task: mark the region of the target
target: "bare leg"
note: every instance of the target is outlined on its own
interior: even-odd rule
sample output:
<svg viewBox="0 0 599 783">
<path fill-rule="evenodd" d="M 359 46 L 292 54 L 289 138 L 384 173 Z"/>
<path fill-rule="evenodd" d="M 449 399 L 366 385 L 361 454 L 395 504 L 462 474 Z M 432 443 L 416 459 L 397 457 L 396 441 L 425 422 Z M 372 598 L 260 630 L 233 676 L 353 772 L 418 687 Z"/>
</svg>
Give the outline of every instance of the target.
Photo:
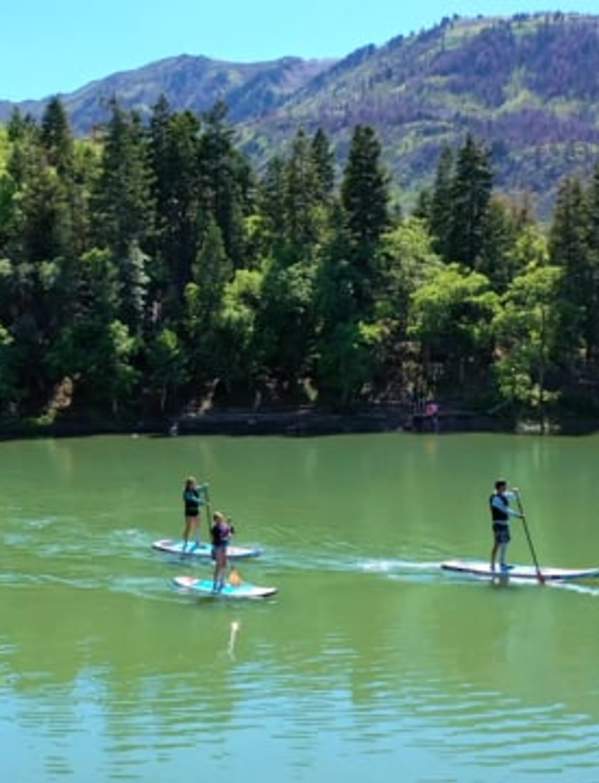
<svg viewBox="0 0 599 783">
<path fill-rule="evenodd" d="M 183 533 L 183 550 L 185 553 L 190 538 L 192 538 L 198 529 L 199 523 L 199 516 L 196 517 L 192 516 L 187 516 L 185 519 L 185 525 Z M 199 534 L 196 538 L 197 545 L 199 546 Z"/>
<path fill-rule="evenodd" d="M 213 590 L 216 591 L 224 587 L 224 581 L 227 563 L 226 549 L 220 546 L 216 551 L 215 565 L 213 579 Z"/>
<path fill-rule="evenodd" d="M 493 547 L 492 550 L 490 560 L 490 567 L 491 571 L 495 571 L 495 565 L 497 554 L 499 548 L 499 544 L 496 542 Z"/>
<path fill-rule="evenodd" d="M 192 521 L 192 517 L 185 517 L 185 524 L 183 534 L 183 553 L 186 550 L 188 542 L 191 529 Z"/>
</svg>

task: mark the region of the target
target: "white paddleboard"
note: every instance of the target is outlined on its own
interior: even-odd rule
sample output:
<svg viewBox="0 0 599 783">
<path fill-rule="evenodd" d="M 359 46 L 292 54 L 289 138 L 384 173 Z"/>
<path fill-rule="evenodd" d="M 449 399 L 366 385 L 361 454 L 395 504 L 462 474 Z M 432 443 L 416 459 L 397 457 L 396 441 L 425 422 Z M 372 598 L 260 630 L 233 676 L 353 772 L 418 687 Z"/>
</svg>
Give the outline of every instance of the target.
<svg viewBox="0 0 599 783">
<path fill-rule="evenodd" d="M 271 587 L 263 587 L 244 582 L 239 585 L 233 585 L 226 583 L 222 589 L 217 592 L 213 590 L 214 584 L 212 579 L 199 579 L 189 576 L 180 576 L 173 579 L 174 584 L 178 587 L 204 595 L 219 598 L 241 599 L 246 598 L 263 598 L 274 595 L 277 592 L 277 588 Z"/>
<path fill-rule="evenodd" d="M 510 578 L 532 580 L 538 580 L 537 572 L 534 566 L 520 565 L 515 565 L 508 570 L 502 571 L 497 564 L 495 571 L 491 571 L 489 562 L 479 561 L 450 560 L 441 563 L 441 568 L 447 571 L 485 578 Z M 541 574 L 545 580 L 578 580 L 599 577 L 599 569 L 568 569 L 548 567 L 541 567 Z"/>
<path fill-rule="evenodd" d="M 184 543 L 182 540 L 164 539 L 153 542 L 152 547 L 156 550 L 176 555 L 194 557 L 202 559 L 211 559 L 212 555 L 212 546 L 207 543 L 202 543 L 198 545 L 194 542 L 188 542 L 184 552 L 183 549 Z M 250 558 L 259 556 L 263 551 L 259 548 L 249 548 L 234 546 L 227 546 L 227 557 L 234 560 Z"/>
</svg>

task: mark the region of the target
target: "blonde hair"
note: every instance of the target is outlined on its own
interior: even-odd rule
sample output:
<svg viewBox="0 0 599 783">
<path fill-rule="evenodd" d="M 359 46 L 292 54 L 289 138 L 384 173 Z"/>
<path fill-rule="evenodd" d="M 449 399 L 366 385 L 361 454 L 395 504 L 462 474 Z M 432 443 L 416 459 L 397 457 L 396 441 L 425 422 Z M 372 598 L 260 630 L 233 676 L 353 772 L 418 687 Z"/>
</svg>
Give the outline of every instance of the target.
<svg viewBox="0 0 599 783">
<path fill-rule="evenodd" d="M 196 480 L 192 475 L 185 480 L 185 490 L 191 489 L 192 485 L 196 483 Z"/>
<path fill-rule="evenodd" d="M 213 514 L 213 522 L 218 523 L 223 522 L 227 523 L 227 520 L 225 516 L 222 512 L 216 511 Z"/>
</svg>

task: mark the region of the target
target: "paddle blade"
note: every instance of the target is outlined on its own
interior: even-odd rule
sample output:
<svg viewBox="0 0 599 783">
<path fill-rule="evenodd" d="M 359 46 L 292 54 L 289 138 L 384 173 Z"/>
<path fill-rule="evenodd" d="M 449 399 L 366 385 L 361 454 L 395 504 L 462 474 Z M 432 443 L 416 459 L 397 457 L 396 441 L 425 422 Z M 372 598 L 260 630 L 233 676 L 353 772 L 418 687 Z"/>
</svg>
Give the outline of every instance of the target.
<svg viewBox="0 0 599 783">
<path fill-rule="evenodd" d="M 229 575 L 229 583 L 233 586 L 238 586 L 242 584 L 242 578 L 236 568 L 232 568 Z"/>
</svg>

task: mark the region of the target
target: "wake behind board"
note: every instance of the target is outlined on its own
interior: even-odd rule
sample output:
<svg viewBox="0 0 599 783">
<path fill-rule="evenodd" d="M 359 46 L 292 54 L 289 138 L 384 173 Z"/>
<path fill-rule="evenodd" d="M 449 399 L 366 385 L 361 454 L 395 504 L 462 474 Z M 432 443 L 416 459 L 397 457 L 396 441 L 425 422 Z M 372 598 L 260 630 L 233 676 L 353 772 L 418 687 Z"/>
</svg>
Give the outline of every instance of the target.
<svg viewBox="0 0 599 783">
<path fill-rule="evenodd" d="M 491 570 L 489 562 L 479 561 L 450 560 L 441 563 L 441 568 L 446 571 L 484 578 L 507 578 L 529 580 L 538 580 L 537 570 L 532 566 L 516 565 L 506 571 L 501 571 L 497 565 L 495 572 Z M 579 580 L 599 577 L 599 569 L 569 569 L 546 567 L 541 567 L 541 574 L 545 581 Z"/>
<path fill-rule="evenodd" d="M 194 543 L 188 543 L 184 552 L 183 550 L 184 542 L 180 540 L 164 539 L 153 542 L 152 547 L 156 550 L 176 555 L 195 557 L 202 559 L 211 559 L 212 553 L 212 548 L 210 544 L 204 543 L 198 545 Z M 259 556 L 263 551 L 259 548 L 248 548 L 233 546 L 227 546 L 227 558 L 234 560 L 240 560 Z"/>
<path fill-rule="evenodd" d="M 241 599 L 252 599 L 269 597 L 273 595 L 277 592 L 277 588 L 256 586 L 249 583 L 242 583 L 239 585 L 233 585 L 226 583 L 222 590 L 215 592 L 213 589 L 213 579 L 198 579 L 188 576 L 179 576 L 172 580 L 177 587 L 192 591 L 199 594 L 218 598 Z"/>
</svg>

